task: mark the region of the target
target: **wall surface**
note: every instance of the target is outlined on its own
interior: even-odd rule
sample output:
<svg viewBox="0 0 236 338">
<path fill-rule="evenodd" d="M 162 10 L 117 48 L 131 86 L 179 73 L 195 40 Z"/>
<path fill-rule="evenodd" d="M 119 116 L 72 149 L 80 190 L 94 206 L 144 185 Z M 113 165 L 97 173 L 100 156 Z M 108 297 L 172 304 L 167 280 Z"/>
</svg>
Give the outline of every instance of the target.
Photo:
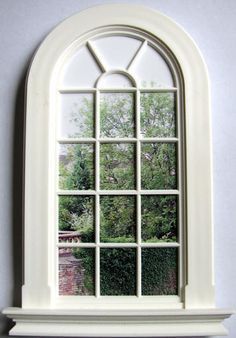
<svg viewBox="0 0 236 338">
<path fill-rule="evenodd" d="M 235 107 L 236 47 L 235 39 L 236 33 L 236 0 L 129 0 L 123 1 L 81 0 L 0 0 L 0 155 L 0 232 L 1 236 L 0 263 L 0 309 L 10 306 L 20 306 L 20 293 L 22 262 L 21 244 L 22 240 L 22 174 L 24 107 L 24 86 L 26 71 L 35 50 L 46 35 L 63 19 L 85 8 L 104 3 L 125 3 L 142 4 L 158 10 L 169 16 L 182 26 L 194 39 L 202 52 L 208 67 L 211 82 L 212 108 L 213 155 L 214 162 L 213 179 L 214 184 L 215 278 L 217 307 L 236 307 L 236 206 L 236 174 L 236 111 Z M 230 332 L 229 338 L 236 337 L 236 315 L 224 323 Z M 0 335 L 5 336 L 9 325 L 5 318 L 1 317 Z"/>
</svg>

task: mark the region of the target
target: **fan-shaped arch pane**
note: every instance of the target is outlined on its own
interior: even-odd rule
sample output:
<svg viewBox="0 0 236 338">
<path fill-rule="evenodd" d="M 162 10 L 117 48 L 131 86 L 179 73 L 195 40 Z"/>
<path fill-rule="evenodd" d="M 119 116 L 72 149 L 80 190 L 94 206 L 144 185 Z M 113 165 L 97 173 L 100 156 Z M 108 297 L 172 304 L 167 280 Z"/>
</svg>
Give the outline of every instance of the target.
<svg viewBox="0 0 236 338">
<path fill-rule="evenodd" d="M 151 46 L 147 45 L 137 57 L 132 64 L 130 68 L 130 71 L 137 80 L 139 86 L 146 87 L 156 87 L 160 88 L 165 87 L 169 88 L 174 86 L 174 82 L 172 74 L 168 65 L 162 56 Z"/>
<path fill-rule="evenodd" d="M 108 36 L 99 38 L 93 41 L 93 44 L 96 50 L 100 57 L 104 59 L 104 63 L 106 64 L 107 70 L 120 68 L 121 69 L 126 69 L 131 61 L 136 52 L 139 48 L 142 42 L 141 40 L 131 37 L 120 35 L 115 36 Z"/>
<path fill-rule="evenodd" d="M 63 68 L 62 73 L 61 82 L 63 87 L 94 87 L 97 78 L 101 75 L 101 71 L 99 67 L 94 58 L 86 46 L 81 47 L 65 65 Z"/>
</svg>

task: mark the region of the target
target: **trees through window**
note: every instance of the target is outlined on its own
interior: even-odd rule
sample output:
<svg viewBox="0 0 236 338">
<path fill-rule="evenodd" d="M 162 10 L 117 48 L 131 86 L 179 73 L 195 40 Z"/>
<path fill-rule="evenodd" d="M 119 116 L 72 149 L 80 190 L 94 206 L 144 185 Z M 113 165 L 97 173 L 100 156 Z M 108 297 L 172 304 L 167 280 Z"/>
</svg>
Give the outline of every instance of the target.
<svg viewBox="0 0 236 338">
<path fill-rule="evenodd" d="M 77 48 L 72 58 L 61 68 L 57 110 L 58 130 L 57 142 L 58 184 L 57 194 L 58 206 L 58 291 L 61 296 L 73 295 L 84 296 L 132 296 L 179 295 L 182 281 L 183 217 L 182 189 L 183 185 L 180 169 L 182 161 L 181 113 L 179 79 L 165 51 L 153 40 L 136 33 L 132 34 L 114 32 L 99 35 L 91 38 Z"/>
</svg>

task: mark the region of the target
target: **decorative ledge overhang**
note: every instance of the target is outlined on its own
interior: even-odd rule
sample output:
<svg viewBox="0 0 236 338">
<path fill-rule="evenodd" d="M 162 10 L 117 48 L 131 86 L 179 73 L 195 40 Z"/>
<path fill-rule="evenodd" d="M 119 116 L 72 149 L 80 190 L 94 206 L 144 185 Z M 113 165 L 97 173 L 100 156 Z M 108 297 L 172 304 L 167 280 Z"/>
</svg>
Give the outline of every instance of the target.
<svg viewBox="0 0 236 338">
<path fill-rule="evenodd" d="M 13 320 L 16 324 L 10 332 L 10 335 L 39 336 L 89 337 L 130 337 L 191 336 L 227 335 L 228 332 L 222 324 L 223 320 L 231 316 L 235 312 L 230 309 L 197 309 L 191 310 L 187 309 L 169 310 L 98 310 L 94 311 L 88 310 L 25 309 L 17 308 L 6 308 L 3 313 Z"/>
</svg>

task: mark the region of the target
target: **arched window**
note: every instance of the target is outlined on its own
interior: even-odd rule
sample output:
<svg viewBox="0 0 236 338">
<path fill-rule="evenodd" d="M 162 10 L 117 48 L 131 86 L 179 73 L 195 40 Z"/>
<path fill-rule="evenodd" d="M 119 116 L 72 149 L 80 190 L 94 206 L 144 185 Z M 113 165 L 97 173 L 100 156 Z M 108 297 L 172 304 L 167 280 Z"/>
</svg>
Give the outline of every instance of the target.
<svg viewBox="0 0 236 338">
<path fill-rule="evenodd" d="M 158 40 L 138 30 L 116 26 L 108 32 L 97 32 L 88 39 L 75 46 L 71 56 L 61 67 L 59 73 L 58 107 L 56 113 L 59 126 L 58 134 L 59 160 L 59 184 L 57 192 L 59 209 L 58 217 L 59 225 L 59 278 L 58 282 L 60 295 L 95 295 L 97 299 L 101 296 L 137 296 L 131 301 L 139 303 L 146 300 L 144 296 L 152 296 L 148 302 L 164 302 L 161 298 L 157 300 L 153 295 L 172 295 L 168 301 L 173 303 L 173 307 L 182 307 L 181 292 L 183 280 L 183 215 L 182 144 L 183 109 L 181 106 L 182 84 L 180 72 L 173 57 L 169 56 Z M 68 242 L 69 233 L 80 234 L 80 241 L 75 244 Z"/>
<path fill-rule="evenodd" d="M 108 5 L 92 8 L 66 20 L 51 33 L 38 50 L 31 67 L 27 87 L 25 215 L 25 279 L 22 309 L 5 310 L 17 323 L 12 334 L 99 336 L 143 336 L 220 334 L 225 332 L 220 320 L 230 315 L 230 311 L 215 309 L 212 256 L 211 181 L 211 166 L 208 82 L 204 63 L 193 42 L 177 25 L 161 14 L 139 6 L 121 5 Z"/>
</svg>

